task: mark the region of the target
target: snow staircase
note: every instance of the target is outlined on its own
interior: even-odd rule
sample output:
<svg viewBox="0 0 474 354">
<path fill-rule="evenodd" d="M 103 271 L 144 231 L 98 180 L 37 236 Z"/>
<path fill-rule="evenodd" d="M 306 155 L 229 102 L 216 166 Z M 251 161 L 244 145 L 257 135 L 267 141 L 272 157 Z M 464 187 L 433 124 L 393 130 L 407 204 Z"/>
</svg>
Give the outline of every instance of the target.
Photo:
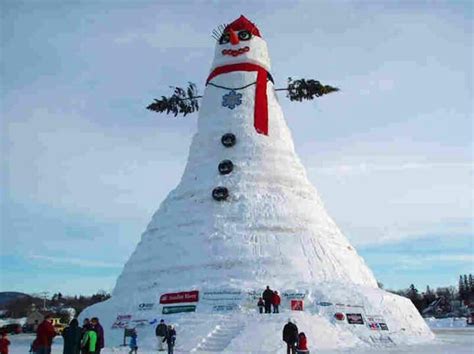
<svg viewBox="0 0 474 354">
<path fill-rule="evenodd" d="M 201 341 L 191 352 L 221 352 L 225 350 L 232 340 L 240 334 L 244 328 L 245 324 L 237 319 L 228 318 L 219 324 L 204 338 Z"/>
</svg>

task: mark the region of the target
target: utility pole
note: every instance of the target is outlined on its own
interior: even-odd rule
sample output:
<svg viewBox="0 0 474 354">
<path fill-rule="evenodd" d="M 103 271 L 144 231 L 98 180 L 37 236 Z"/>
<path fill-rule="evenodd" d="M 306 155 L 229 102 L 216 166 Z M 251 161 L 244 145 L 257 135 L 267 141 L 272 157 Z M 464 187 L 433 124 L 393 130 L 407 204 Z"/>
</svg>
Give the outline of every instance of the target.
<svg viewBox="0 0 474 354">
<path fill-rule="evenodd" d="M 41 310 L 46 311 L 46 299 L 48 298 L 49 294 L 49 292 L 47 291 L 42 291 L 44 292 L 39 292 L 38 294 L 43 300 L 43 309 Z"/>
</svg>

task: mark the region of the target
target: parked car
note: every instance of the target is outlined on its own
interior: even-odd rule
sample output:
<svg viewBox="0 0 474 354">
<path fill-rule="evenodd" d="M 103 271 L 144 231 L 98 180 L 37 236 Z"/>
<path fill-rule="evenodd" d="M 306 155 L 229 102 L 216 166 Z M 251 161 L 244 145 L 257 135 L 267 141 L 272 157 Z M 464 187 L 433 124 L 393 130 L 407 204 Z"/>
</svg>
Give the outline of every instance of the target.
<svg viewBox="0 0 474 354">
<path fill-rule="evenodd" d="M 17 334 L 22 333 L 22 327 L 21 325 L 17 323 L 12 323 L 14 324 L 9 324 L 4 326 L 0 328 L 0 333 Z"/>
</svg>

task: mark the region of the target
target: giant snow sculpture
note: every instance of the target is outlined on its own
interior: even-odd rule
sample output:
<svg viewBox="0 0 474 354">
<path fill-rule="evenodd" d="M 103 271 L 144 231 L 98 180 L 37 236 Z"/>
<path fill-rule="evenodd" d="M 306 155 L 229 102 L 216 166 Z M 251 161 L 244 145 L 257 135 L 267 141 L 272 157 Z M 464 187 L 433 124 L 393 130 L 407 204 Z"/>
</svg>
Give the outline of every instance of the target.
<svg viewBox="0 0 474 354">
<path fill-rule="evenodd" d="M 242 16 L 225 28 L 216 45 L 215 55 L 199 110 L 198 129 L 192 141 L 187 164 L 180 182 L 161 204 L 119 277 L 110 300 L 86 310 L 82 316 L 101 316 L 110 338 L 119 338 L 123 327 L 143 326 L 143 332 L 153 337 L 153 325 L 158 318 L 174 313 L 172 320 L 179 323 L 181 333 L 200 333 L 181 342 L 181 350 L 247 350 L 264 351 L 257 341 L 250 343 L 236 335 L 224 348 L 206 347 L 201 337 L 211 333 L 214 325 L 225 316 L 235 317 L 246 326 L 259 326 L 254 322 L 245 319 L 256 315 L 256 298 L 266 285 L 279 290 L 283 298 L 282 315 L 275 315 L 271 320 L 283 324 L 291 310 L 291 300 L 304 300 L 304 311 L 296 313 L 301 323 L 307 323 L 306 334 L 320 344 L 329 339 L 317 337 L 324 333 L 338 333 L 347 340 L 347 345 L 365 344 L 390 345 L 429 339 L 433 336 L 409 300 L 387 293 L 379 288 L 373 274 L 327 213 L 316 190 L 309 181 L 303 166 L 298 158 L 272 83 L 270 60 L 266 44 L 256 26 Z M 280 344 L 280 331 L 271 330 L 266 336 L 274 336 L 275 351 Z M 328 347 L 340 345 L 340 340 L 326 343 Z"/>
</svg>

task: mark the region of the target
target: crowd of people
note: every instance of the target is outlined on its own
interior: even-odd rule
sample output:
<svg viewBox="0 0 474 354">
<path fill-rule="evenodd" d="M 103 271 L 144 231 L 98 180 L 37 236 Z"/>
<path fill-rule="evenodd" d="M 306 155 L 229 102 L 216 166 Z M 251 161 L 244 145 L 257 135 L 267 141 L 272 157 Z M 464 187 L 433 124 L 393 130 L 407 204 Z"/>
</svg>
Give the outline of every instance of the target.
<svg viewBox="0 0 474 354">
<path fill-rule="evenodd" d="M 157 326 L 155 330 L 155 334 L 157 338 L 158 351 L 165 351 L 163 343 L 167 343 L 168 354 L 173 354 L 176 340 L 176 331 L 173 325 L 167 325 L 162 318 L 160 322 Z"/>
<path fill-rule="evenodd" d="M 81 328 L 77 319 L 71 320 L 69 326 L 65 328 L 62 334 L 64 341 L 63 354 L 99 354 L 105 345 L 104 330 L 97 317 L 90 318 L 92 319 L 85 318 Z M 35 339 L 31 345 L 30 353 L 37 354 L 50 354 L 53 341 L 53 339 L 57 334 L 52 322 L 52 316 L 46 315 L 43 321 L 38 327 Z M 294 320 L 289 319 L 283 329 L 283 340 L 287 346 L 287 354 L 309 354 L 307 340 L 304 332 L 299 332 Z M 173 354 L 176 340 L 176 331 L 174 326 L 167 323 L 162 319 L 155 329 L 158 351 L 165 351 L 164 343 L 166 343 L 168 354 Z M 271 290 L 268 285 L 259 299 L 258 304 L 259 313 L 279 313 L 279 307 L 281 299 L 277 291 Z M 138 354 L 138 335 L 137 330 L 133 329 L 130 336 L 129 348 L 130 348 L 129 354 Z M 2 333 L 0 340 L 0 354 L 8 354 L 8 349 L 10 342 L 6 333 Z"/>
<path fill-rule="evenodd" d="M 307 340 L 306 336 L 304 332 L 299 333 L 298 328 L 296 325 L 294 320 L 288 319 L 288 323 L 284 325 L 283 332 L 283 340 L 287 345 L 287 354 L 309 354 Z"/>
<path fill-rule="evenodd" d="M 263 313 L 264 310 L 266 314 L 267 313 L 272 313 L 272 306 L 273 308 L 273 313 L 279 313 L 279 306 L 281 302 L 281 299 L 278 293 L 278 291 L 271 290 L 269 286 L 267 286 L 265 290 L 263 292 L 257 304 L 259 311 L 259 313 Z"/>
<path fill-rule="evenodd" d="M 287 354 L 309 354 L 307 339 L 304 332 L 299 333 L 294 320 L 288 319 L 288 323 L 283 327 L 283 340 L 287 345 Z M 273 290 L 267 285 L 258 301 L 257 305 L 260 313 L 279 313 L 279 307 L 281 302 L 281 298 L 276 290 Z"/>
<path fill-rule="evenodd" d="M 65 328 L 62 334 L 64 341 L 63 350 L 63 354 L 99 354 L 105 345 L 104 330 L 97 317 L 90 319 L 84 319 L 82 328 L 80 327 L 77 319 L 71 320 L 69 326 Z M 31 345 L 30 349 L 30 353 L 37 354 L 50 354 L 54 338 L 57 334 L 52 322 L 52 316 L 46 315 L 43 321 L 38 327 L 35 339 Z"/>
</svg>

